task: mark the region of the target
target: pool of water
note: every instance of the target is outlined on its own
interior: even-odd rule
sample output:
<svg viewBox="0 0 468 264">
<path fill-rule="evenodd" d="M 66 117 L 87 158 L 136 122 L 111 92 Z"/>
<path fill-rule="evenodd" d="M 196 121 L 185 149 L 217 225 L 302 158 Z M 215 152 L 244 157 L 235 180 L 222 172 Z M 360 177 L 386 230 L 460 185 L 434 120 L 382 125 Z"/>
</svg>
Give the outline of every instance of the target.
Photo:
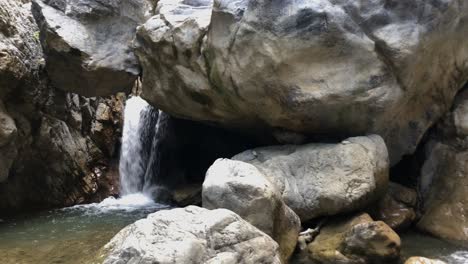
<svg viewBox="0 0 468 264">
<path fill-rule="evenodd" d="M 443 241 L 420 233 L 413 232 L 409 232 L 401 235 L 402 243 L 402 255 L 404 260 L 412 256 L 420 256 L 429 258 L 442 260 L 449 264 L 464 264 L 468 263 L 468 248 L 464 245 L 459 244 L 459 243 Z"/>
<path fill-rule="evenodd" d="M 154 212 L 168 208 L 168 206 L 156 203 L 140 194 L 133 194 L 120 199 L 108 198 L 98 204 L 81 205 L 57 210 L 53 210 L 36 214 L 0 220 L 0 264 L 46 264 L 63 263 L 70 264 L 95 263 L 97 254 L 102 246 L 106 244 L 113 236 L 125 226 Z"/>
</svg>

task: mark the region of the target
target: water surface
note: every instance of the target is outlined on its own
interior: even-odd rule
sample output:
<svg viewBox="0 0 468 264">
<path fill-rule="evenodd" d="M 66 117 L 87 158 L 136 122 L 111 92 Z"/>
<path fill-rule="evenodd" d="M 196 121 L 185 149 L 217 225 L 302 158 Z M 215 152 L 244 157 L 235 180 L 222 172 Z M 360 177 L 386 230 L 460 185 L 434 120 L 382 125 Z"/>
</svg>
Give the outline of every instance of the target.
<svg viewBox="0 0 468 264">
<path fill-rule="evenodd" d="M 164 205 L 155 203 L 141 194 L 131 194 L 120 199 L 108 198 L 98 204 L 82 205 L 39 213 L 34 215 L 19 216 L 14 218 L 0 220 L 0 264 L 45 264 L 64 263 L 69 264 L 94 263 L 98 252 L 117 232 L 127 225 L 139 219 L 146 217 L 149 213 L 168 208 Z"/>
</svg>

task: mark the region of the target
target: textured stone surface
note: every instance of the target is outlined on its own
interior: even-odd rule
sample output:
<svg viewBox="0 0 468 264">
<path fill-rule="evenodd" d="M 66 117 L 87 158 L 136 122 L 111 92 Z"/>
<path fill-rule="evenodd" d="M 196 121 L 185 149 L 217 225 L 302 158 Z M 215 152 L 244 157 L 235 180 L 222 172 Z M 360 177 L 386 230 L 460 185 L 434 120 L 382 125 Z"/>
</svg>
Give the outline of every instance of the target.
<svg viewBox="0 0 468 264">
<path fill-rule="evenodd" d="M 117 234 L 104 249 L 104 264 L 133 263 L 147 264 L 154 263 L 178 264 L 183 263 L 199 264 L 203 263 L 210 264 L 220 263 L 229 264 L 249 264 L 266 263 L 281 264 L 277 243 L 268 236 L 251 225 L 233 212 L 225 209 L 209 210 L 193 206 L 188 207 L 162 211 L 150 215 L 145 219 L 140 220 L 128 226 Z"/>
<path fill-rule="evenodd" d="M 394 263 L 399 259 L 401 241 L 398 235 L 389 227 L 384 223 L 380 221 L 373 221 L 369 215 L 365 214 L 359 214 L 359 215 L 344 217 L 332 220 L 323 227 L 318 235 L 312 242 L 308 244 L 306 249 L 298 252 L 296 259 L 297 263 L 343 264 L 378 263 Z"/>
<path fill-rule="evenodd" d="M 219 159 L 207 171 L 205 180 L 203 184 L 202 199 L 203 207 L 210 209 L 225 208 L 234 212 L 278 242 L 283 260 L 287 261 L 295 249 L 301 225 L 299 217 L 284 203 L 280 193 L 274 185 L 253 165 L 239 161 L 224 159 Z"/>
<path fill-rule="evenodd" d="M 47 70 L 50 78 L 57 87 L 66 91 L 77 93 L 86 96 L 99 96 L 110 95 L 123 91 L 130 91 L 140 71 L 138 62 L 131 48 L 131 42 L 134 37 L 137 25 L 145 20 L 145 13 L 150 10 L 150 4 L 145 0 L 132 1 L 128 0 L 118 1 L 81 0 L 77 1 L 57 0 L 33 1 L 33 11 L 41 31 L 41 41 L 45 54 Z"/>
<path fill-rule="evenodd" d="M 392 163 L 396 163 L 402 155 L 413 152 L 425 131 L 450 107 L 454 95 L 468 79 L 468 45 L 465 37 L 468 33 L 468 2 L 452 0 L 442 1 L 350 1 L 342 0 L 296 1 L 218 0 L 180 1 L 163 0 L 158 2 L 155 15 L 137 30 L 136 53 L 140 60 L 145 74 L 143 78 L 143 96 L 156 106 L 173 115 L 240 128 L 250 132 L 279 128 L 309 134 L 347 135 L 380 134 L 387 142 Z"/>
<path fill-rule="evenodd" d="M 378 203 L 375 207 L 370 210 L 373 218 L 384 222 L 392 228 L 399 231 L 407 228 L 416 220 L 417 194 L 415 190 L 403 186 L 395 183 L 390 183 L 386 194 Z"/>
<path fill-rule="evenodd" d="M 468 113 L 465 109 L 468 101 L 468 90 L 464 89 L 458 96 L 452 111 L 445 116 L 440 122 L 431 132 L 428 137 L 428 141 L 424 147 L 426 159 L 422 168 L 419 181 L 419 185 L 422 202 L 422 216 L 416 227 L 435 236 L 447 239 L 456 240 L 468 241 L 468 234 L 466 231 L 468 227 L 467 213 L 468 209 L 468 198 L 466 194 L 468 190 L 468 141 L 467 135 L 464 129 L 466 125 L 464 120 L 468 117 Z"/>
<path fill-rule="evenodd" d="M 373 135 L 368 137 L 360 137 L 350 138 L 336 144 L 324 144 L 290 145 L 266 147 L 249 150 L 235 156 L 231 159 L 252 164 L 278 189 L 287 205 L 304 221 L 321 216 L 338 214 L 364 208 L 371 202 L 383 195 L 387 187 L 388 179 L 388 159 L 386 147 L 382 139 L 378 136 Z M 238 174 L 242 175 L 243 170 L 238 170 Z"/>
<path fill-rule="evenodd" d="M 90 201 L 114 194 L 118 191 L 115 180 L 116 173 L 109 173 L 111 156 L 120 134 L 122 101 L 115 96 L 106 98 L 87 98 L 57 90 L 49 84 L 44 67 L 43 53 L 39 41 L 39 30 L 32 16 L 30 1 L 2 0 L 0 6 L 0 209 L 6 214 L 10 210 L 55 207 Z M 112 108 L 110 120 L 104 121 L 95 115 L 99 104 L 104 104 Z M 105 132 L 99 136 L 90 130 L 92 125 L 99 123 Z M 105 147 L 98 139 L 107 142 Z"/>
<path fill-rule="evenodd" d="M 412 257 L 405 261 L 405 264 L 448 264 L 445 262 L 440 260 L 430 259 L 422 257 Z"/>
</svg>

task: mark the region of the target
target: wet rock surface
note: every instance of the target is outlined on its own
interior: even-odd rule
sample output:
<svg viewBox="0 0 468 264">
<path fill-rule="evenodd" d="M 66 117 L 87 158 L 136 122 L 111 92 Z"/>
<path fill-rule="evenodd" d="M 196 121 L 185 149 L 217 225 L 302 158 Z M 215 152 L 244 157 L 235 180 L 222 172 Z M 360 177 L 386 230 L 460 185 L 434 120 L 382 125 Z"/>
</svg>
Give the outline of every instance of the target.
<svg viewBox="0 0 468 264">
<path fill-rule="evenodd" d="M 364 263 L 396 263 L 399 257 L 401 242 L 399 237 L 391 228 L 381 221 L 373 221 L 369 215 L 365 214 L 359 214 L 352 216 L 337 218 L 327 223 L 320 229 L 320 233 L 307 246 L 300 249 L 293 263 L 312 263 L 329 264 L 341 263 L 345 264 Z"/>
</svg>

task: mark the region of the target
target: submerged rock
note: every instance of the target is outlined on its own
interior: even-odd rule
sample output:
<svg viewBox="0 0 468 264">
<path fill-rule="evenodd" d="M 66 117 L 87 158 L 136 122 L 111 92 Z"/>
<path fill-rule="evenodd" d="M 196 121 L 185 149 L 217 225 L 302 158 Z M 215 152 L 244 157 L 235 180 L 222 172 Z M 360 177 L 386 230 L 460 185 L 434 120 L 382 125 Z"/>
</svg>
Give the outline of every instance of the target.
<svg viewBox="0 0 468 264">
<path fill-rule="evenodd" d="M 225 208 L 231 210 L 278 242 L 284 263 L 286 263 L 296 247 L 297 240 L 301 225 L 299 217 L 285 204 L 278 189 L 253 165 L 239 161 L 224 159 L 219 159 L 208 170 L 203 184 L 202 201 L 203 207 L 210 209 Z"/>
<path fill-rule="evenodd" d="M 388 181 L 388 159 L 386 147 L 382 139 L 378 136 L 373 135 L 368 137 L 360 137 L 350 138 L 340 143 L 334 144 L 308 144 L 299 146 L 293 145 L 266 147 L 249 150 L 235 156 L 231 159 L 238 161 L 237 168 L 225 171 L 237 177 L 245 177 L 254 172 L 265 177 L 278 190 L 286 204 L 300 217 L 303 222 L 320 216 L 333 215 L 340 213 L 349 212 L 364 208 L 384 194 Z M 247 162 L 255 167 L 243 165 Z"/>
<path fill-rule="evenodd" d="M 468 2 L 452 0 L 444 1 L 401 1 L 389 3 L 383 0 L 369 2 L 337 0 L 301 1 L 216 0 L 184 1 L 160 0 L 155 15 L 138 29 L 135 45 L 143 70 L 143 97 L 169 114 L 194 120 L 214 122 L 226 126 L 240 128 L 250 132 L 274 131 L 278 128 L 306 134 L 347 135 L 380 134 L 387 144 L 393 165 L 404 155 L 414 151 L 426 130 L 449 108 L 456 93 L 468 78 L 468 48 L 465 36 L 468 32 Z"/>
<path fill-rule="evenodd" d="M 131 90 L 133 84 L 140 72 L 139 64 L 131 48 L 131 42 L 135 35 L 137 25 L 145 20 L 145 13 L 150 10 L 150 4 L 145 0 L 123 1 L 78 0 L 74 1 L 60 0 L 56 1 L 46 0 L 34 0 L 33 5 L 33 11 L 41 31 L 41 40 L 44 50 L 48 74 L 55 86 L 66 91 L 80 94 L 86 96 L 103 96 Z"/>
<path fill-rule="evenodd" d="M 150 215 L 145 219 L 140 220 L 128 226 L 121 231 L 104 247 L 104 264 L 131 263 L 149 264 L 156 263 L 177 264 L 181 263 L 202 264 L 216 264 L 220 263 L 231 264 L 251 264 L 262 263 L 281 264 L 277 243 L 268 236 L 251 225 L 233 212 L 225 209 L 209 210 L 193 206 L 188 207 L 162 211 Z"/>
<path fill-rule="evenodd" d="M 344 264 L 373 263 L 377 264 L 384 263 L 393 263 L 399 259 L 400 248 L 401 242 L 399 236 L 389 227 L 384 223 L 380 221 L 373 221 L 367 213 L 333 220 L 322 227 L 318 235 L 304 250 L 299 252 L 296 258 L 297 263 Z"/>
</svg>

